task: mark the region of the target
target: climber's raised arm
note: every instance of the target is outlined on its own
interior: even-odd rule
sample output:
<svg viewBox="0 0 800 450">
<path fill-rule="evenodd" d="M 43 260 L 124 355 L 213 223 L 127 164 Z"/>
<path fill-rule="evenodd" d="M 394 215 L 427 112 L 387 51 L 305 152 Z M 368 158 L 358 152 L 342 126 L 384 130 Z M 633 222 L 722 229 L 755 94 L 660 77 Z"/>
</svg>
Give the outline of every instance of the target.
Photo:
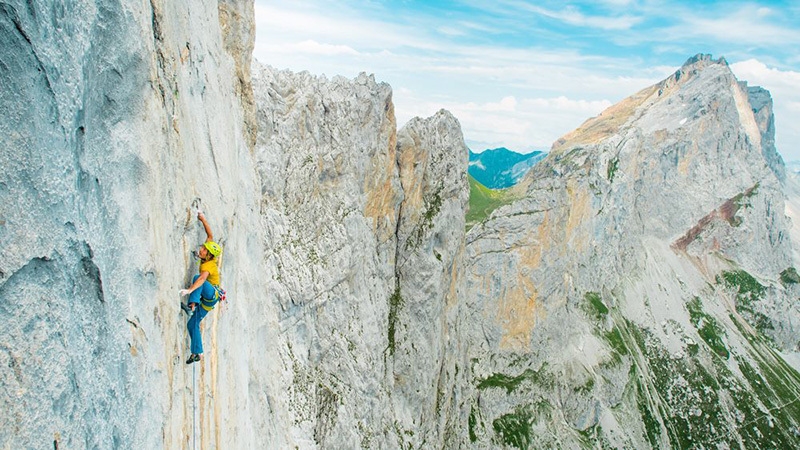
<svg viewBox="0 0 800 450">
<path fill-rule="evenodd" d="M 198 210 L 197 215 L 198 219 L 202 222 L 205 231 L 207 235 L 207 237 L 206 241 L 213 241 L 213 234 L 207 221 L 202 211 Z"/>
</svg>

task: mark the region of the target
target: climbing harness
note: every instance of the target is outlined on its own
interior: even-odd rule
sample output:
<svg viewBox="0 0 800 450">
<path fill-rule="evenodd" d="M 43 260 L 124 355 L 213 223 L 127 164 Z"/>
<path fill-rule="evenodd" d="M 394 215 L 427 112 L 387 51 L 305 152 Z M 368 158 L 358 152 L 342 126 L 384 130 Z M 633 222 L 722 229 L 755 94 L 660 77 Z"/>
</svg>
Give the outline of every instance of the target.
<svg viewBox="0 0 800 450">
<path fill-rule="evenodd" d="M 207 311 L 211 311 L 215 307 L 217 303 L 226 301 L 226 291 L 217 285 L 218 286 L 213 286 L 215 291 L 213 299 L 207 299 L 203 297 L 200 298 L 200 302 L 201 306 Z"/>
</svg>

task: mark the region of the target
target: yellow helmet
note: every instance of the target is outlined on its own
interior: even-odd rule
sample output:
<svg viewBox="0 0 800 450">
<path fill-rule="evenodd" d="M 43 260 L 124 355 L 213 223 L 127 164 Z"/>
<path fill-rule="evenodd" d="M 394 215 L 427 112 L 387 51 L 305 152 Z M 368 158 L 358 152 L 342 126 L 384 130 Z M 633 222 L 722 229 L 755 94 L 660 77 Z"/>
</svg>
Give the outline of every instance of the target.
<svg viewBox="0 0 800 450">
<path fill-rule="evenodd" d="M 206 249 L 215 257 L 218 257 L 222 252 L 222 247 L 216 243 L 212 241 L 208 241 L 203 244 Z"/>
</svg>

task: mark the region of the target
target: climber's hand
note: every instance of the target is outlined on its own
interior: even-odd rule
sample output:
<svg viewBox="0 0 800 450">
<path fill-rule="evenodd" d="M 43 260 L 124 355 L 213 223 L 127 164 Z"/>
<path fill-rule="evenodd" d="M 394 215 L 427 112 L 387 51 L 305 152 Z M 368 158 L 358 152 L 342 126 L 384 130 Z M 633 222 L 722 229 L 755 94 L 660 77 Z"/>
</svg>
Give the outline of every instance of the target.
<svg viewBox="0 0 800 450">
<path fill-rule="evenodd" d="M 206 219 L 205 218 L 204 214 L 202 210 L 198 209 L 197 212 L 197 218 L 200 220 Z"/>
<path fill-rule="evenodd" d="M 189 294 L 190 294 L 191 291 L 188 289 L 181 289 L 179 292 L 180 296 L 185 296 Z"/>
</svg>

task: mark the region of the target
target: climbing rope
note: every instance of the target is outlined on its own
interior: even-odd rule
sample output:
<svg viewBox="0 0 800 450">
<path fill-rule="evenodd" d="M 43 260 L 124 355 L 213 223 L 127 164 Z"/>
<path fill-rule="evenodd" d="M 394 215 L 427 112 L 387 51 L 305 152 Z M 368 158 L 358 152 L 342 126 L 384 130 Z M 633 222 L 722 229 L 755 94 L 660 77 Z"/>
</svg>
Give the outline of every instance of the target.
<svg viewBox="0 0 800 450">
<path fill-rule="evenodd" d="M 197 388 L 196 390 L 197 381 L 196 368 L 197 364 L 192 363 L 193 373 L 193 387 L 192 391 L 193 399 L 193 421 L 192 444 L 192 449 L 197 450 L 197 441 L 196 437 L 197 433 L 197 405 L 196 407 L 197 399 Z"/>
</svg>

